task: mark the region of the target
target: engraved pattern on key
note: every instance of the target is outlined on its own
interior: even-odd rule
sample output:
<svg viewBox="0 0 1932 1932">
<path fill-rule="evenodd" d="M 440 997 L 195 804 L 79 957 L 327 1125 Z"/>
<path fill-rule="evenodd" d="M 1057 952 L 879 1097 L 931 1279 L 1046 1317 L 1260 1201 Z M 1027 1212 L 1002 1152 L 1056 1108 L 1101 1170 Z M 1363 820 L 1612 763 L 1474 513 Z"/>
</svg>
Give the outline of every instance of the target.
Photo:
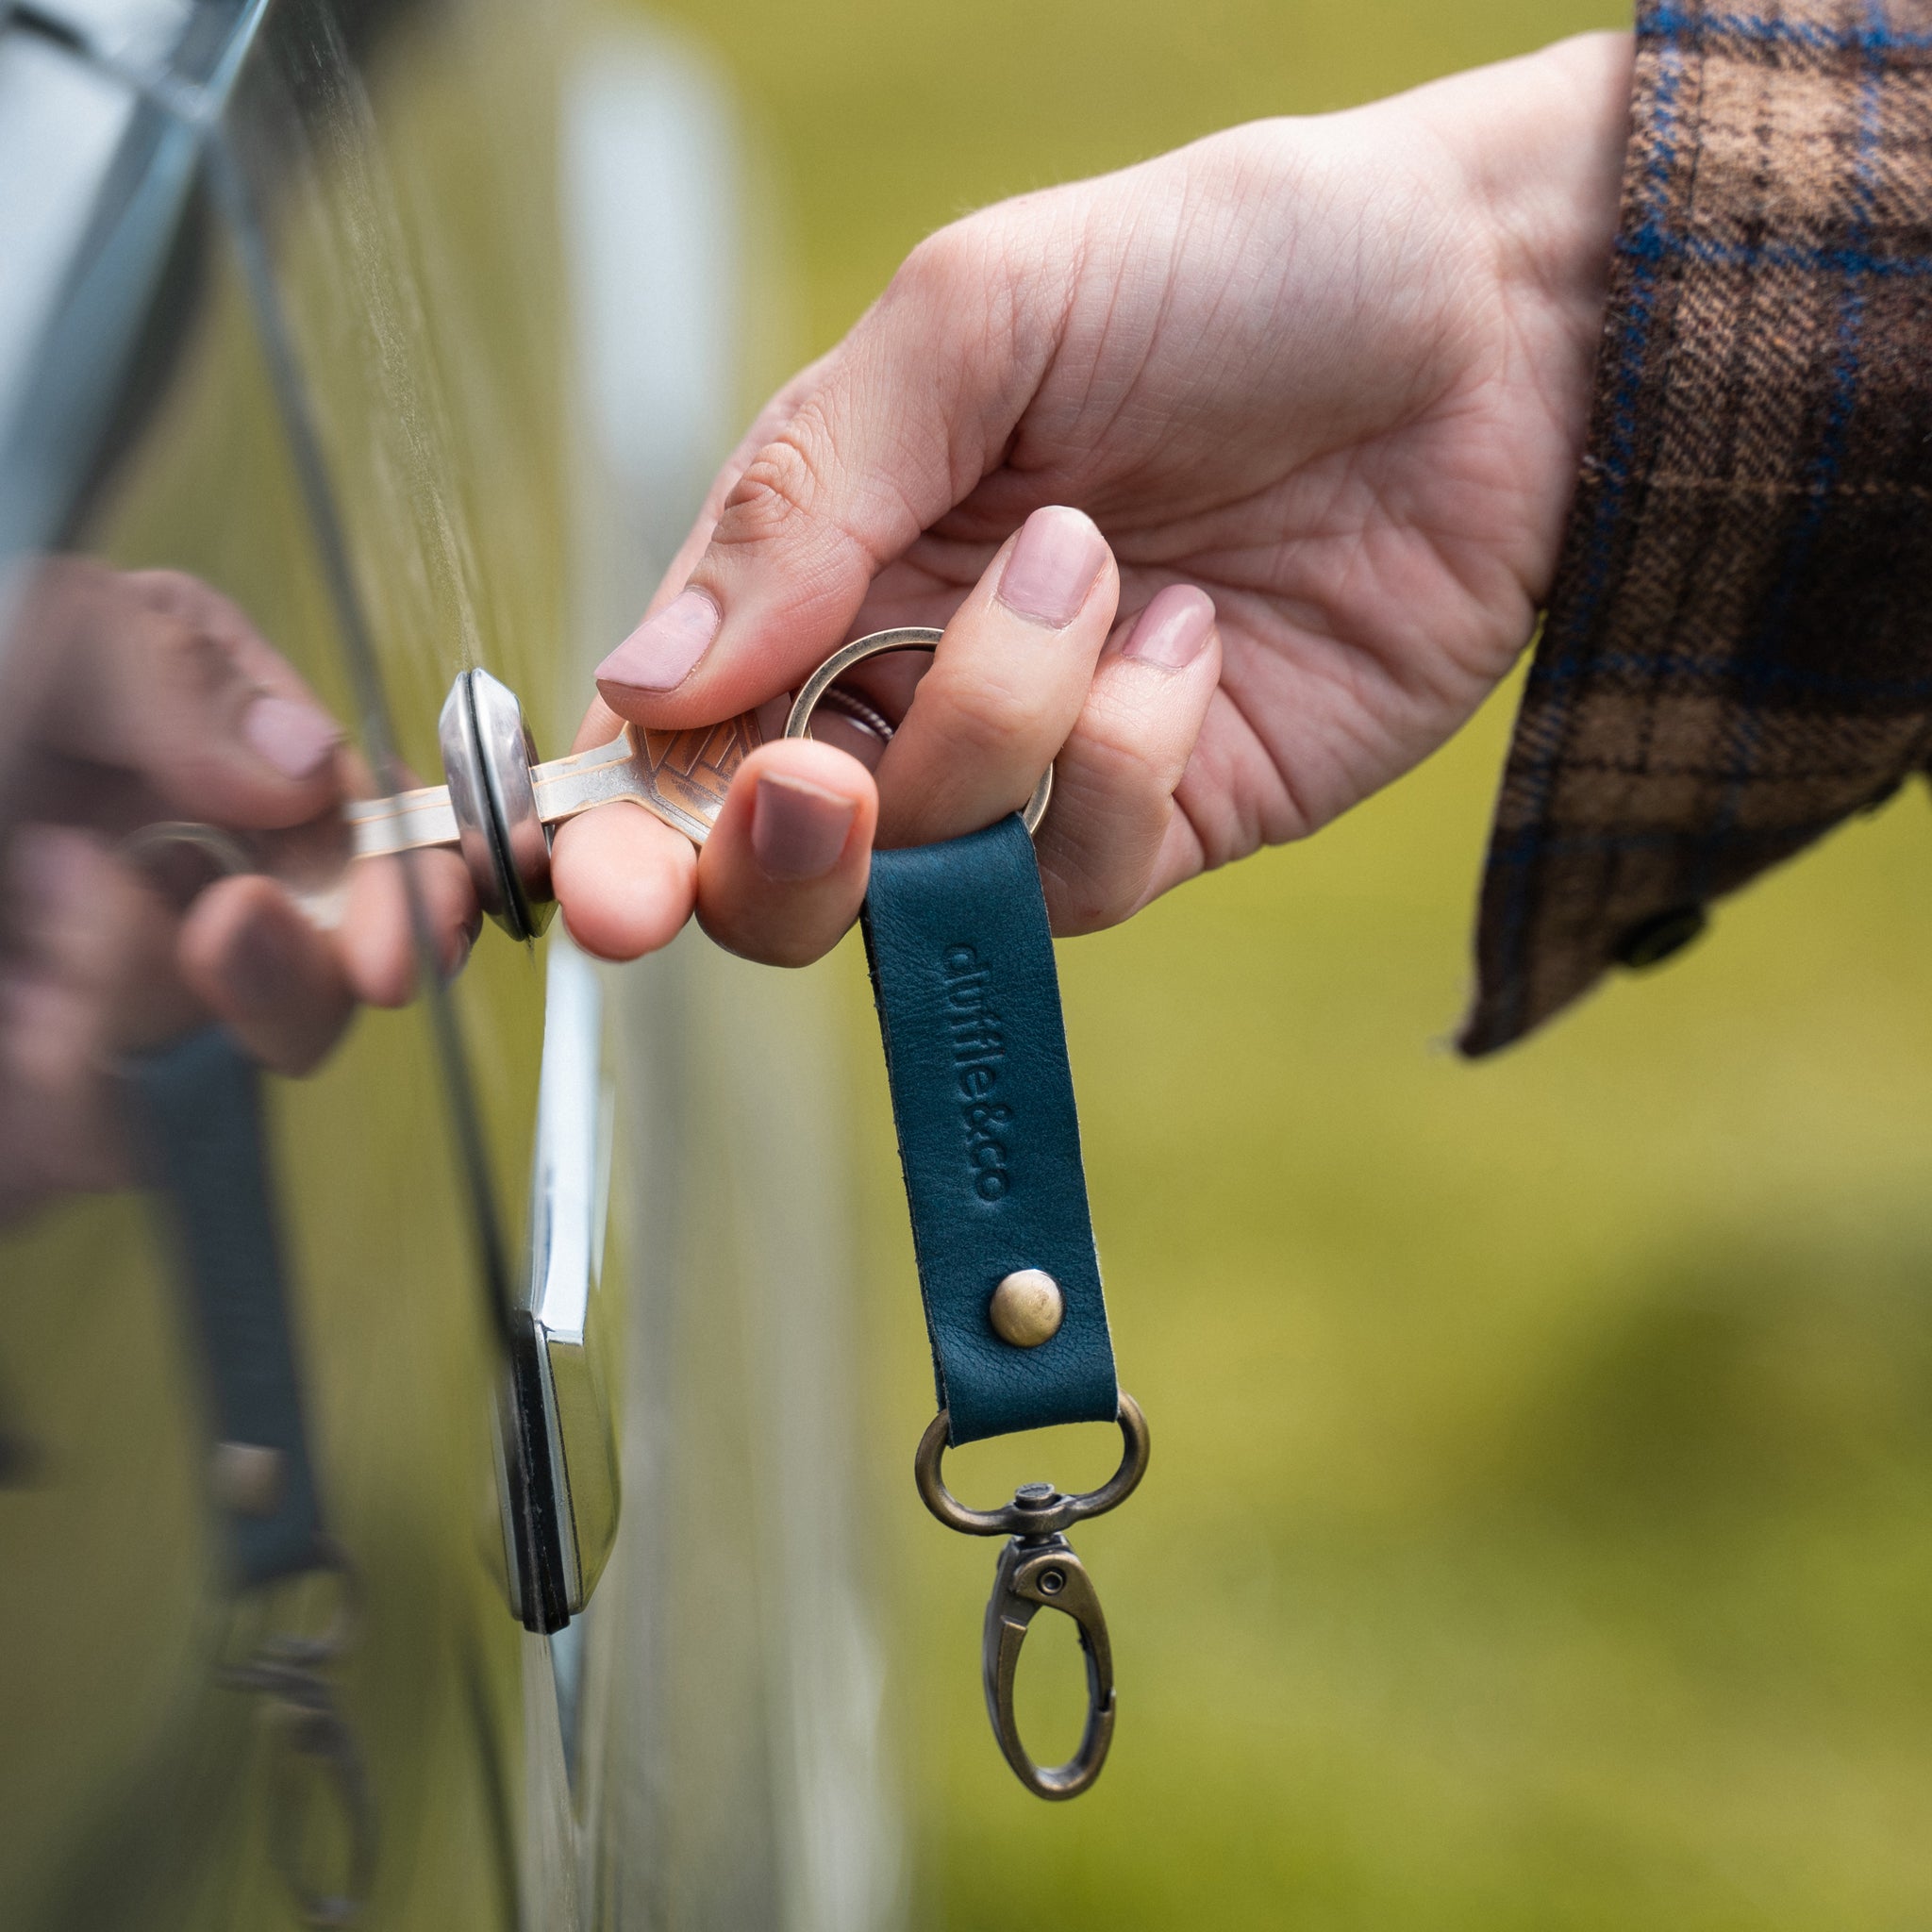
<svg viewBox="0 0 1932 1932">
<path fill-rule="evenodd" d="M 645 730 L 642 735 L 653 784 L 656 808 L 667 815 L 673 808 L 704 828 L 692 835 L 700 840 L 716 820 L 730 781 L 745 757 L 760 741 L 756 720 L 742 715 L 708 727 L 669 734 Z"/>
<path fill-rule="evenodd" d="M 541 820 L 552 824 L 611 799 L 631 798 L 701 845 L 716 819 L 731 779 L 746 755 L 763 740 L 756 716 L 746 714 L 717 724 L 673 733 L 628 726 L 619 738 L 588 751 L 532 768 L 531 777 Z"/>
</svg>

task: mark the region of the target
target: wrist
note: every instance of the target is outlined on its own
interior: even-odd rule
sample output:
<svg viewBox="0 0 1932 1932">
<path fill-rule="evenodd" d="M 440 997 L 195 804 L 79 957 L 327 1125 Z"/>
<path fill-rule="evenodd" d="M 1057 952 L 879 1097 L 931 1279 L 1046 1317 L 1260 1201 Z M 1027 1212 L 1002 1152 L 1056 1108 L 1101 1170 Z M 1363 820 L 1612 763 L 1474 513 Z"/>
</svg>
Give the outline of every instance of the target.
<svg viewBox="0 0 1932 1932">
<path fill-rule="evenodd" d="M 1539 361 L 1574 420 L 1578 445 L 1601 327 L 1619 217 L 1624 158 L 1628 137 L 1634 44 L 1628 33 L 1597 33 L 1560 42 L 1527 57 L 1463 75 L 1423 92 L 1417 101 L 1454 157 L 1490 251 L 1499 293 L 1520 312 L 1535 314 Z"/>
</svg>

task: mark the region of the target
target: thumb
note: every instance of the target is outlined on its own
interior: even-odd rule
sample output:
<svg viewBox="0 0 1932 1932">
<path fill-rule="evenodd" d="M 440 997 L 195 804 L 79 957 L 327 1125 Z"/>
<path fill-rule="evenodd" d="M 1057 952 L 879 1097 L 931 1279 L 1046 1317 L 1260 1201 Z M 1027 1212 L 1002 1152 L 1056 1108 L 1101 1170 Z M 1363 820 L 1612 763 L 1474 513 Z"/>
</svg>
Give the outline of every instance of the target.
<svg viewBox="0 0 1932 1932">
<path fill-rule="evenodd" d="M 326 809 L 340 795 L 338 758 L 343 733 L 291 666 L 262 640 L 241 608 L 195 578 L 166 571 L 124 573 L 82 559 L 61 558 L 40 573 L 25 620 L 59 658 L 39 727 L 49 743 L 70 756 L 135 775 L 149 789 L 162 812 L 237 826 L 272 829 L 301 824 Z"/>
<path fill-rule="evenodd" d="M 879 301 L 815 373 L 819 377 L 724 491 L 708 540 L 682 586 L 598 667 L 597 688 L 614 712 L 636 723 L 677 729 L 737 714 L 795 686 L 846 634 L 874 576 L 995 468 L 1049 361 L 1066 298 L 1028 269 L 1012 237 L 985 215 L 941 232 L 913 252 Z"/>
</svg>

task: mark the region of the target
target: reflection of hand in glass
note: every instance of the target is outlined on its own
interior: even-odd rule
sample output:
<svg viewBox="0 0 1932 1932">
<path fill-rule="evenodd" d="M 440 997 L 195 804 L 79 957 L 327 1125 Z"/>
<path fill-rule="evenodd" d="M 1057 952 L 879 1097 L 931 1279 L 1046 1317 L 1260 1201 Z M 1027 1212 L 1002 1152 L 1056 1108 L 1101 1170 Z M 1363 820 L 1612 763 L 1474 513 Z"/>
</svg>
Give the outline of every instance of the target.
<svg viewBox="0 0 1932 1932">
<path fill-rule="evenodd" d="M 0 678 L 0 858 L 6 868 L 0 929 L 0 1215 L 47 1192 L 112 1186 L 125 1177 L 110 1074 L 113 1062 L 219 1020 L 263 1063 L 291 1074 L 313 1069 L 339 1038 L 358 1001 L 394 1007 L 409 999 L 417 974 L 401 862 L 360 862 L 349 872 L 339 920 L 325 931 L 276 879 L 257 871 L 220 875 L 194 848 L 151 829 L 183 823 L 213 828 L 208 842 L 238 856 L 308 825 L 333 839 L 343 797 L 371 788 L 333 720 L 238 608 L 192 577 L 163 572 L 124 574 L 77 558 L 42 566 L 17 611 Z M 441 970 L 459 967 L 478 923 L 467 874 L 453 853 L 413 857 Z"/>
</svg>

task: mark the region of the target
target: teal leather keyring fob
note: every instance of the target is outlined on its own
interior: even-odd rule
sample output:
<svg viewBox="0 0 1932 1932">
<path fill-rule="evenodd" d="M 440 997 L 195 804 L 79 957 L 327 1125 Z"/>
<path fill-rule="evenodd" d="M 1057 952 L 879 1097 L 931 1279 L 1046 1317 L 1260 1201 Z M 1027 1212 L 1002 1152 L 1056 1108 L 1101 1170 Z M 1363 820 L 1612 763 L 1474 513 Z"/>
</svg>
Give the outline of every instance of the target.
<svg viewBox="0 0 1932 1932">
<path fill-rule="evenodd" d="M 1116 1704 L 1109 1634 L 1092 1583 L 1064 1535 L 1074 1524 L 1115 1507 L 1136 1487 L 1146 1465 L 1149 1435 L 1138 1406 L 1119 1389 L 1091 1216 L 1051 933 L 1030 834 L 1051 793 L 1050 773 L 1023 814 L 946 842 L 874 853 L 862 924 L 880 1026 L 940 1407 L 914 1457 L 921 1499 L 944 1524 L 970 1535 L 1007 1535 L 986 1616 L 981 1669 L 989 1711 L 1002 1752 L 1025 1787 L 1045 1798 L 1072 1798 L 1097 1779 L 1112 1739 Z M 1006 1507 L 974 1510 L 951 1495 L 941 1472 L 947 1446 L 1080 1421 L 1117 1424 L 1125 1448 L 1116 1474 L 1097 1491 L 1064 1495 L 1049 1483 L 1024 1484 Z M 1078 1751 L 1060 1766 L 1036 1766 L 1019 1738 L 1013 1697 L 1020 1649 L 1036 1612 L 1045 1607 L 1069 1614 L 1077 1627 L 1088 1676 L 1088 1718 Z M 824 697 L 877 737 L 891 731 L 871 703 L 835 689 L 843 672 L 879 652 L 935 648 L 941 633 L 921 629 L 885 632 L 846 646 L 813 674 L 794 704 L 786 735 L 804 736 Z"/>
<path fill-rule="evenodd" d="M 987 829 L 936 845 L 875 853 L 863 921 L 941 1407 L 948 1414 L 951 1444 L 1056 1424 L 1116 1419 L 1119 1392 L 1091 1224 L 1052 943 L 1031 841 L 1017 813 Z M 1033 1270 L 1050 1277 L 1063 1303 L 1054 1334 L 1034 1345 L 1017 1345 L 997 1332 L 991 1307 L 1002 1280 Z"/>
</svg>

